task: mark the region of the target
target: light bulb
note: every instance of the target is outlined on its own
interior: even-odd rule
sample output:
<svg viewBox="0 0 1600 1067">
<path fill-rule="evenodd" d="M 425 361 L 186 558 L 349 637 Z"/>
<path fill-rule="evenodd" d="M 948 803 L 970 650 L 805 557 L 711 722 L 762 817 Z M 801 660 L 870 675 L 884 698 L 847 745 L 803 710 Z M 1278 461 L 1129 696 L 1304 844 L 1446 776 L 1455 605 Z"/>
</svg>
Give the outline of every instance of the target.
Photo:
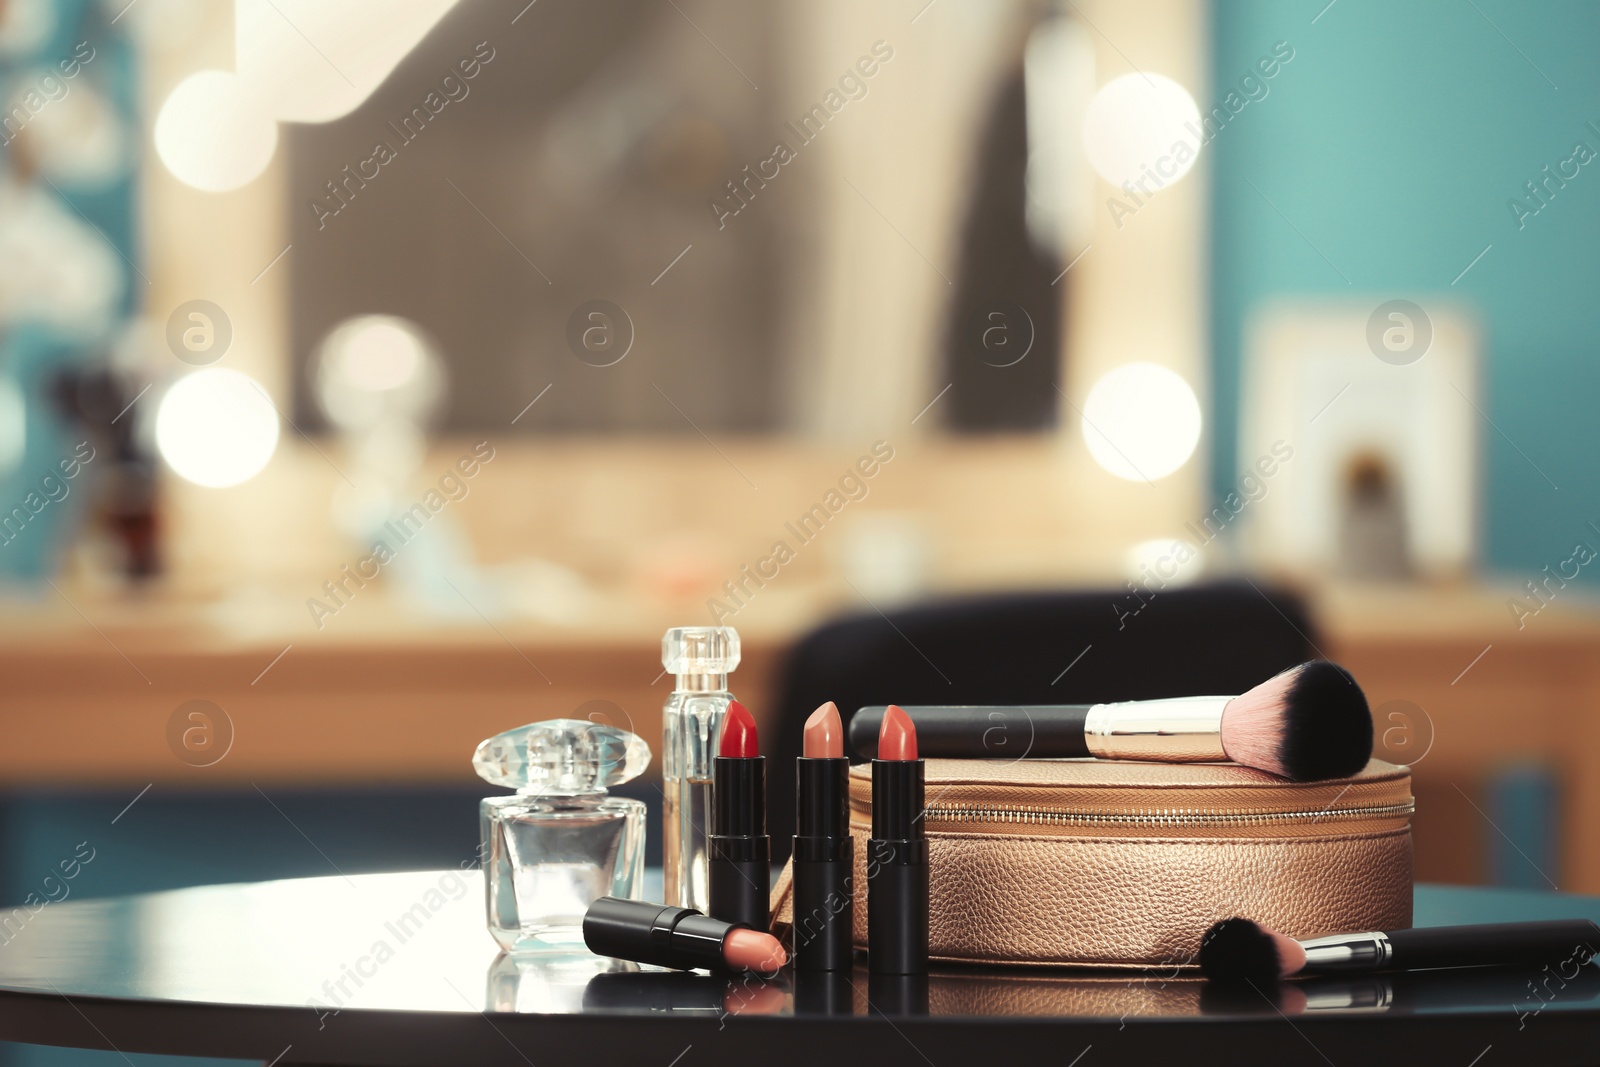
<svg viewBox="0 0 1600 1067">
<path fill-rule="evenodd" d="M 275 451 L 279 436 L 279 415 L 260 386 L 248 376 L 232 369 L 210 367 L 186 375 L 175 382 L 163 396 L 156 414 L 156 444 L 161 455 L 174 472 L 192 483 L 211 488 L 224 488 L 245 482 L 265 468 Z"/>
<path fill-rule="evenodd" d="M 417 374 L 423 359 L 422 344 L 415 333 L 387 317 L 372 316 L 361 319 L 344 339 L 344 345 L 339 352 L 339 370 L 352 386 L 371 391 L 384 391 L 402 386 Z"/>
<path fill-rule="evenodd" d="M 319 346 L 314 377 L 317 399 L 332 423 L 344 430 L 369 429 L 393 417 L 420 426 L 435 410 L 444 393 L 444 369 L 433 344 L 416 324 L 395 315 L 360 315 L 345 320 L 335 327 Z"/>
<path fill-rule="evenodd" d="M 1133 73 L 1116 78 L 1100 88 L 1089 103 L 1083 126 L 1083 143 L 1088 160 L 1095 171 L 1109 183 L 1122 189 L 1125 182 L 1148 194 L 1183 177 L 1193 165 L 1201 146 L 1199 110 L 1191 94 L 1180 84 L 1161 75 Z"/>
<path fill-rule="evenodd" d="M 1142 584 L 1147 588 L 1177 587 L 1189 584 L 1204 571 L 1204 560 L 1200 551 L 1189 541 L 1179 538 L 1159 538 L 1139 542 L 1129 547 L 1125 554 L 1124 567 L 1126 578 L 1136 584 Z"/>
<path fill-rule="evenodd" d="M 1200 436 L 1202 418 L 1199 403 L 1189 384 L 1174 371 L 1151 362 L 1134 362 L 1113 369 L 1098 380 L 1091 389 L 1082 409 L 1082 433 L 1091 455 L 1100 466 L 1117 477 L 1138 481 L 1159 479 L 1179 469 L 1192 456 Z"/>
<path fill-rule="evenodd" d="M 224 192 L 243 187 L 263 173 L 273 157 L 278 139 L 277 123 L 250 95 L 245 84 L 236 74 L 208 69 L 191 75 L 173 89 L 157 114 L 153 134 L 157 154 L 170 173 L 189 186 L 206 192 Z"/>
</svg>

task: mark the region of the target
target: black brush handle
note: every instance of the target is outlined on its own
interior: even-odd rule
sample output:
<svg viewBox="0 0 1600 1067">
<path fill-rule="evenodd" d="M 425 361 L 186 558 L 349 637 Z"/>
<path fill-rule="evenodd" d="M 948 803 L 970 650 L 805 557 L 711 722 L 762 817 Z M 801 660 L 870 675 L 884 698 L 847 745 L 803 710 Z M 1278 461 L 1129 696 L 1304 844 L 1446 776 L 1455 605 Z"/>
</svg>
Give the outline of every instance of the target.
<svg viewBox="0 0 1600 1067">
<path fill-rule="evenodd" d="M 901 705 L 916 728 L 918 755 L 922 758 L 982 758 L 997 759 L 1089 757 L 1084 731 L 1090 705 L 996 706 L 943 706 Z M 860 707 L 851 720 L 849 734 L 850 745 L 860 759 L 876 759 L 879 734 L 886 706 Z"/>
<path fill-rule="evenodd" d="M 1587 918 L 1534 922 L 1419 928 L 1385 932 L 1394 950 L 1389 967 L 1402 970 L 1469 966 L 1556 965 L 1572 959 L 1577 966 L 1588 962 L 1600 949 L 1600 927 Z"/>
</svg>

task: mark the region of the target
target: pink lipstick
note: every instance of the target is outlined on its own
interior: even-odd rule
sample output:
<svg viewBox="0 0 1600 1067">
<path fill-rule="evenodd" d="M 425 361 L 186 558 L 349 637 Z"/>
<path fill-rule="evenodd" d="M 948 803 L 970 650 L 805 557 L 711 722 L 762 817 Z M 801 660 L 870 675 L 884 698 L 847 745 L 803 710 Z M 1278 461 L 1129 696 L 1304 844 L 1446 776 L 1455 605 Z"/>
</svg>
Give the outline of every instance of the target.
<svg viewBox="0 0 1600 1067">
<path fill-rule="evenodd" d="M 766 833 L 765 758 L 759 754 L 756 723 L 747 708 L 732 700 L 725 715 L 718 756 L 713 760 L 712 821 L 710 847 L 708 912 L 714 918 L 764 931 L 769 924 L 770 892 L 770 839 Z"/>
<path fill-rule="evenodd" d="M 924 817 L 925 800 L 924 763 L 918 757 L 916 729 L 908 715 L 898 705 L 886 707 L 878 737 L 877 756 L 872 762 L 872 836 L 867 850 L 869 970 L 875 974 L 925 975 L 928 968 L 929 915 L 929 869 Z"/>
<path fill-rule="evenodd" d="M 829 700 L 809 717 L 804 728 L 802 757 L 797 760 L 797 829 L 793 850 L 793 947 L 796 972 L 849 971 L 853 964 L 853 907 L 851 881 L 853 861 L 853 839 L 849 832 L 848 783 L 849 762 L 844 756 L 844 730 L 837 706 Z"/>
</svg>

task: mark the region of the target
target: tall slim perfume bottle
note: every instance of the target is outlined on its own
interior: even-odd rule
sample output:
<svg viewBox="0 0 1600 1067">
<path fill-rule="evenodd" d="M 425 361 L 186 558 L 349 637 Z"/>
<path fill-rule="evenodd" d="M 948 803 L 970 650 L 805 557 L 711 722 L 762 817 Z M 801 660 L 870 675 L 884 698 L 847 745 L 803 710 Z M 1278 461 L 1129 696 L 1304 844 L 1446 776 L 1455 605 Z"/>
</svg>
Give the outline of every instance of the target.
<svg viewBox="0 0 1600 1067">
<path fill-rule="evenodd" d="M 740 663 L 740 639 L 731 627 L 686 627 L 667 630 L 662 642 L 662 664 L 677 680 L 664 706 L 663 786 L 664 790 L 664 902 L 705 912 L 709 904 L 709 843 L 713 762 L 724 715 L 733 697 L 727 688 L 727 676 Z"/>
<path fill-rule="evenodd" d="M 581 926 L 589 904 L 602 896 L 639 897 L 643 884 L 646 805 L 640 800 L 607 796 L 607 788 L 635 778 L 647 768 L 651 755 L 647 742 L 630 732 L 582 720 L 558 719 L 522 726 L 483 741 L 472 756 L 478 775 L 492 784 L 517 789 L 517 795 L 485 798 L 479 807 L 489 932 L 510 953 L 586 952 Z"/>
</svg>

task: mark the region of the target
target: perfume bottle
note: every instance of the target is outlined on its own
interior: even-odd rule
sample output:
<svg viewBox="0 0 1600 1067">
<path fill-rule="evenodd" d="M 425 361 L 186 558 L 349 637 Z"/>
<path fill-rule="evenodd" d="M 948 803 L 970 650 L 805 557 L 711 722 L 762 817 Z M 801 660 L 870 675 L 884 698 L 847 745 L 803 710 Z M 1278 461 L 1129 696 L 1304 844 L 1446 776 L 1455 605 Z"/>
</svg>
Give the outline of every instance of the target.
<svg viewBox="0 0 1600 1067">
<path fill-rule="evenodd" d="M 650 764 L 649 744 L 631 732 L 582 720 L 558 719 L 529 724 L 497 735 L 480 744 L 472 757 L 475 771 L 490 784 L 517 789 L 517 795 L 483 799 L 480 814 L 488 929 L 504 949 L 510 953 L 586 952 L 580 925 L 590 902 L 606 895 L 637 898 L 643 883 L 646 805 L 640 800 L 607 796 L 606 788 L 636 778 Z"/>
<path fill-rule="evenodd" d="M 663 787 L 664 791 L 664 903 L 706 912 L 709 902 L 709 842 L 713 760 L 725 712 L 733 698 L 727 687 L 727 675 L 740 663 L 740 639 L 731 627 L 684 627 L 667 630 L 662 642 L 662 666 L 676 677 L 675 687 L 664 705 Z"/>
</svg>

